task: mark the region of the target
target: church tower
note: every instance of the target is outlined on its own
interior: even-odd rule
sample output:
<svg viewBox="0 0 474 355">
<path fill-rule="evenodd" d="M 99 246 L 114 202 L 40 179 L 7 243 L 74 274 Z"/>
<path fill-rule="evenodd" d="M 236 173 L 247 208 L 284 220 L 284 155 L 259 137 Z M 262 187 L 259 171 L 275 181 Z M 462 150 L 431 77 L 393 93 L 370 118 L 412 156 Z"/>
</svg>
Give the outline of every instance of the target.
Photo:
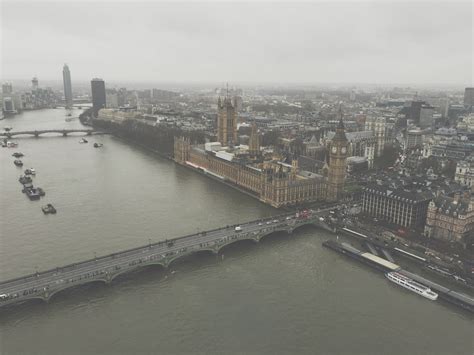
<svg viewBox="0 0 474 355">
<path fill-rule="evenodd" d="M 327 186 L 327 201 L 337 201 L 342 197 L 344 189 L 346 173 L 346 164 L 348 140 L 346 138 L 344 126 L 342 118 L 342 110 L 339 108 L 340 120 L 336 130 L 335 136 L 333 138 L 330 145 L 330 150 Z"/>
<path fill-rule="evenodd" d="M 222 146 L 229 146 L 237 144 L 237 110 L 236 105 L 232 102 L 231 98 L 227 95 L 223 100 L 219 97 L 218 101 L 217 134 L 217 138 Z"/>
</svg>

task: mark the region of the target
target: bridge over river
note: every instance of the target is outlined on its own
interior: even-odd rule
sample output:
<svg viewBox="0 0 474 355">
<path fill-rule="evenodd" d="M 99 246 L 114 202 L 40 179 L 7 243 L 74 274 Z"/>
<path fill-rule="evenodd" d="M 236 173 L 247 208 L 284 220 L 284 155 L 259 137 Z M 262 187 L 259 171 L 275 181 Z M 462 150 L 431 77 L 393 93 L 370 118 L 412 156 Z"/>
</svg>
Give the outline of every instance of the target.
<svg viewBox="0 0 474 355">
<path fill-rule="evenodd" d="M 8 131 L 0 132 L 0 137 L 13 138 L 11 137 L 17 136 L 28 135 L 32 136 L 37 137 L 44 134 L 56 133 L 61 135 L 66 136 L 72 133 L 85 133 L 86 135 L 99 134 L 105 134 L 102 132 L 100 132 L 93 129 L 48 129 L 44 130 L 39 130 L 17 131 Z"/>
<path fill-rule="evenodd" d="M 258 243 L 264 236 L 277 232 L 284 232 L 291 233 L 296 229 L 305 225 L 313 225 L 328 228 L 323 217 L 331 210 L 338 207 L 333 207 L 316 211 L 304 217 L 296 217 L 295 212 L 249 222 L 236 226 L 228 226 L 213 230 L 175 238 L 103 256 L 77 263 L 0 282 L 0 306 L 3 306 L 32 299 L 39 299 L 47 301 L 54 295 L 63 290 L 80 285 L 93 282 L 110 283 L 119 275 L 150 265 L 159 265 L 165 269 L 174 261 L 190 254 L 202 252 L 216 254 L 225 246 L 243 240 L 250 240 Z"/>
</svg>

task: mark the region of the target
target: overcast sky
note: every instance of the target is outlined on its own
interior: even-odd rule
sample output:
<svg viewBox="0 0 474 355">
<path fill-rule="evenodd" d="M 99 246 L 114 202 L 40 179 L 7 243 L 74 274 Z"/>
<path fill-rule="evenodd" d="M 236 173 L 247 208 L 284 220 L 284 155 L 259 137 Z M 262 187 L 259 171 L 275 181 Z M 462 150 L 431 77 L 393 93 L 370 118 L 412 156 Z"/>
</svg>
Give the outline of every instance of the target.
<svg viewBox="0 0 474 355">
<path fill-rule="evenodd" d="M 381 83 L 405 83 L 419 84 L 436 83 L 472 85 L 473 75 L 473 10 L 471 1 L 457 2 L 363 2 L 359 1 L 298 3 L 290 2 L 271 3 L 213 2 L 101 2 L 52 2 L 3 0 L 2 9 L 2 79 L 29 79 L 36 75 L 41 80 L 62 80 L 62 64 L 69 63 L 73 80 L 89 80 L 93 77 L 101 77 L 109 81 L 199 82 Z"/>
</svg>

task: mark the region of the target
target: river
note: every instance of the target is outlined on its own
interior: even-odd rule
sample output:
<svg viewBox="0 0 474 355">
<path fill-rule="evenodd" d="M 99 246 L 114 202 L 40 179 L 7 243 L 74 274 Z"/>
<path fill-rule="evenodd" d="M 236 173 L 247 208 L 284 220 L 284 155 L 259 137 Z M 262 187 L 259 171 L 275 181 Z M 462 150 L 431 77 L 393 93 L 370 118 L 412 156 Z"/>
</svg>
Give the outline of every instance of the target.
<svg viewBox="0 0 474 355">
<path fill-rule="evenodd" d="M 197 256 L 174 264 L 169 272 L 154 268 L 123 276 L 109 286 L 93 284 L 62 292 L 47 304 L 32 302 L 0 311 L 0 354 L 180 354 L 184 353 L 327 354 L 473 354 L 473 316 L 450 305 L 429 301 L 389 283 L 382 275 L 322 247 L 321 241 L 335 236 L 309 226 L 291 236 L 279 234 L 267 237 L 257 245 L 244 242 L 225 248 L 223 257 Z M 89 144 L 79 144 L 79 136 L 52 136 L 12 139 L 20 144 L 17 149 L 0 148 L 0 280 L 66 264 L 155 241 L 271 215 L 279 212 L 250 197 L 137 147 L 108 135 L 87 137 Z M 25 112 L 0 122 L 1 128 L 11 125 L 13 129 L 82 128 L 78 119 L 66 123 L 64 109 Z M 13 165 L 13 151 L 24 152 L 24 168 L 34 167 L 38 172 L 33 182 L 47 192 L 42 201 L 29 201 L 21 192 L 21 186 L 17 180 L 22 170 Z M 57 215 L 43 215 L 40 207 L 50 201 L 58 210 Z M 92 147 L 94 141 L 105 145 L 98 150 Z"/>
</svg>

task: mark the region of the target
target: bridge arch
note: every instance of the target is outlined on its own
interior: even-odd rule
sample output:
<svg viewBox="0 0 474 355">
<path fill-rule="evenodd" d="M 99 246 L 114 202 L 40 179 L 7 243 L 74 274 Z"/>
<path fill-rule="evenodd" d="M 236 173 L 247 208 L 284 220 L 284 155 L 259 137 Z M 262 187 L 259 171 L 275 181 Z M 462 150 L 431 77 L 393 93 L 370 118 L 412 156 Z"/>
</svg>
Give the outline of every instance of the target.
<svg viewBox="0 0 474 355">
<path fill-rule="evenodd" d="M 292 231 L 293 232 L 303 228 L 311 226 L 312 227 L 316 227 L 317 225 L 313 222 L 309 223 L 307 223 L 298 225 L 293 228 Z"/>
<path fill-rule="evenodd" d="M 153 262 L 140 263 L 128 268 L 122 269 L 115 273 L 111 275 L 110 279 L 110 283 L 111 282 L 117 278 L 117 277 L 122 276 L 128 273 L 149 267 L 158 266 L 162 268 L 162 269 L 166 269 L 167 265 L 162 261 L 151 261 Z"/>
<path fill-rule="evenodd" d="M 174 257 L 168 260 L 167 265 L 169 267 L 174 263 L 177 261 L 182 260 L 193 255 L 205 254 L 210 255 L 208 254 L 214 255 L 218 253 L 215 250 L 210 248 L 205 248 L 207 249 L 192 250 L 188 252 L 177 255 Z"/>
<path fill-rule="evenodd" d="M 292 229 L 288 226 L 284 226 L 286 227 L 276 228 L 276 229 L 263 232 L 258 235 L 258 239 L 259 241 L 268 237 L 274 234 L 285 232 L 283 233 L 291 233 Z"/>
<path fill-rule="evenodd" d="M 4 133 L 0 133 L 0 136 L 11 138 L 19 136 L 29 136 L 40 137 L 41 135 L 54 136 L 66 136 L 72 134 L 74 135 L 82 133 L 86 135 L 90 135 L 94 133 L 101 133 L 91 129 L 50 129 L 46 130 L 40 130 L 18 131 L 12 131 Z"/>
<path fill-rule="evenodd" d="M 222 251 L 223 249 L 231 246 L 234 245 L 247 242 L 253 242 L 253 244 L 257 244 L 259 241 L 260 240 L 256 237 L 258 236 L 248 236 L 248 237 L 230 240 L 230 241 L 224 244 L 219 246 L 217 250 L 218 253 Z"/>
<path fill-rule="evenodd" d="M 39 300 L 40 300 L 45 303 L 49 300 L 45 297 L 41 295 L 31 295 L 31 297 L 25 297 L 18 301 L 19 302 L 13 302 L 6 305 L 8 306 L 12 306 L 18 304 L 18 305 L 22 305 L 29 302 L 35 302 Z"/>
<path fill-rule="evenodd" d="M 90 279 L 82 280 L 78 282 L 75 282 L 69 283 L 57 289 L 52 290 L 50 293 L 45 294 L 44 298 L 45 302 L 50 300 L 58 294 L 62 293 L 61 292 L 72 288 L 79 287 L 86 285 L 86 284 L 99 283 L 107 284 L 108 280 L 100 278 L 101 279 Z"/>
<path fill-rule="evenodd" d="M 288 230 L 284 229 L 278 229 L 280 230 L 276 230 L 260 235 L 259 237 L 259 241 L 270 239 L 274 236 L 278 234 L 288 234 Z"/>
</svg>

